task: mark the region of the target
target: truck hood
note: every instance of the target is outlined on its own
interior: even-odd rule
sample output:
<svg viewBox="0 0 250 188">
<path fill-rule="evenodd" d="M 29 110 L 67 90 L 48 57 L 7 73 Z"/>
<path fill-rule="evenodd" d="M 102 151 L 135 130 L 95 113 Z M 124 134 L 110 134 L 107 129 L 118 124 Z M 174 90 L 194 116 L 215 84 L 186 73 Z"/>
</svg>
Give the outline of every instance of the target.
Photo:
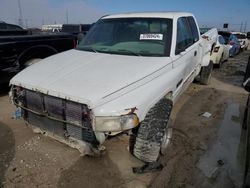
<svg viewBox="0 0 250 188">
<path fill-rule="evenodd" d="M 54 96 L 70 100 L 87 104 L 92 108 L 101 103 L 116 97 L 120 94 L 124 94 L 124 91 L 128 92 L 128 88 L 133 89 L 138 86 L 138 81 L 140 85 L 145 84 L 148 79 L 144 79 L 150 76 L 152 80 L 156 72 L 171 62 L 170 58 L 166 57 L 152 57 L 130 56 L 107 54 L 90 52 L 75 50 L 69 50 L 69 51 L 58 54 L 45 59 L 27 68 L 11 79 L 10 84 L 21 86 L 28 89 L 35 90 Z"/>
</svg>

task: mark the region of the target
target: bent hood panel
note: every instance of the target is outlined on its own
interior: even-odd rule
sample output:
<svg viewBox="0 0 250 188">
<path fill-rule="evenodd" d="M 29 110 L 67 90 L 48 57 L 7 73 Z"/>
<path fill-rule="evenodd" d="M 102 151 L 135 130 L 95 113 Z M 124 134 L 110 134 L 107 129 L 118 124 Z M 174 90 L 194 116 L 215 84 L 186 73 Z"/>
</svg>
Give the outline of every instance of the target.
<svg viewBox="0 0 250 188">
<path fill-rule="evenodd" d="M 55 55 L 43 60 L 40 62 L 29 67 L 18 74 L 10 81 L 10 84 L 19 85 L 29 89 L 36 90 L 55 96 L 89 104 L 91 106 L 96 102 L 109 95 L 138 81 L 160 69 L 169 63 L 170 63 L 170 58 L 164 57 L 149 57 L 129 56 L 105 54 L 80 51 L 76 50 L 68 50 L 70 51 Z"/>
</svg>

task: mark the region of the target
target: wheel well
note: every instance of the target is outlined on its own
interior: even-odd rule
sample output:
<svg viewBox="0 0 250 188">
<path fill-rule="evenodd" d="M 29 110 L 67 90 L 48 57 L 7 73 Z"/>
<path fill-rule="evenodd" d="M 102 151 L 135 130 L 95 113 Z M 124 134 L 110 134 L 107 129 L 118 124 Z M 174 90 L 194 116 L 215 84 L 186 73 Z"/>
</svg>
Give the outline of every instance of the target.
<svg viewBox="0 0 250 188">
<path fill-rule="evenodd" d="M 56 49 L 50 46 L 44 45 L 39 45 L 41 46 L 36 46 L 29 48 L 25 50 L 19 55 L 18 60 L 19 65 L 21 66 L 26 62 L 29 60 L 33 59 L 38 58 L 42 59 L 55 54 L 58 52 Z"/>
<path fill-rule="evenodd" d="M 164 98 L 172 100 L 173 96 L 173 92 L 171 91 L 167 93 L 164 97 Z"/>
<path fill-rule="evenodd" d="M 212 51 L 213 53 L 214 48 L 216 45 L 216 43 L 213 43 L 211 48 L 210 55 L 212 55 Z"/>
</svg>

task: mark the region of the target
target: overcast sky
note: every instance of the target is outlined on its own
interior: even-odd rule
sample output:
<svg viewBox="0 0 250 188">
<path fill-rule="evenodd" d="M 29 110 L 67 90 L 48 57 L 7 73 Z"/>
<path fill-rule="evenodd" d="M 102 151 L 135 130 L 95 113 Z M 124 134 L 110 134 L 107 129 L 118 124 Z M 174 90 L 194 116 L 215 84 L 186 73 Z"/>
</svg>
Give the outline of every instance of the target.
<svg viewBox="0 0 250 188">
<path fill-rule="evenodd" d="M 246 30 L 250 32 L 250 0 L 171 0 L 20 0 L 22 9 L 24 26 L 28 24 L 29 27 L 39 27 L 43 24 L 66 23 L 66 15 L 68 11 L 68 17 L 69 23 L 91 23 L 97 21 L 102 15 L 122 12 L 147 11 L 187 11 L 195 14 L 201 26 L 211 26 L 222 27 L 223 23 L 228 22 L 231 29 L 236 30 L 244 30 L 246 24 Z M 0 0 L 0 20 L 12 23 L 18 23 L 19 14 L 18 5 L 18 0 Z"/>
<path fill-rule="evenodd" d="M 20 0 L 21 4 L 24 25 L 28 24 L 28 26 L 32 27 L 36 26 L 40 26 L 43 24 L 66 23 L 66 15 L 68 11 L 68 19 L 70 23 L 90 23 L 94 22 L 106 13 L 102 10 L 97 8 L 89 3 L 85 1 L 75 0 L 57 0 Z M 19 13 L 18 4 L 18 0 L 0 0 L 0 20 L 7 22 L 14 23 L 18 23 Z"/>
</svg>

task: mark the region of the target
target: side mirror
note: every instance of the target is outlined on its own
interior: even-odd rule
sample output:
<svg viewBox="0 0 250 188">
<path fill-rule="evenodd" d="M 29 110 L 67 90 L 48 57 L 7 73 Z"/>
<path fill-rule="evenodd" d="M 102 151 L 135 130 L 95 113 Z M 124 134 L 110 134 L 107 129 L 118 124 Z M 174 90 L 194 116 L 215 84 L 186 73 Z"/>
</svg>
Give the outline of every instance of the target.
<svg viewBox="0 0 250 188">
<path fill-rule="evenodd" d="M 250 76 L 243 84 L 244 88 L 246 91 L 250 92 Z"/>
<path fill-rule="evenodd" d="M 176 50 L 175 54 L 178 55 L 183 55 L 185 52 L 185 48 L 176 48 Z"/>
</svg>

